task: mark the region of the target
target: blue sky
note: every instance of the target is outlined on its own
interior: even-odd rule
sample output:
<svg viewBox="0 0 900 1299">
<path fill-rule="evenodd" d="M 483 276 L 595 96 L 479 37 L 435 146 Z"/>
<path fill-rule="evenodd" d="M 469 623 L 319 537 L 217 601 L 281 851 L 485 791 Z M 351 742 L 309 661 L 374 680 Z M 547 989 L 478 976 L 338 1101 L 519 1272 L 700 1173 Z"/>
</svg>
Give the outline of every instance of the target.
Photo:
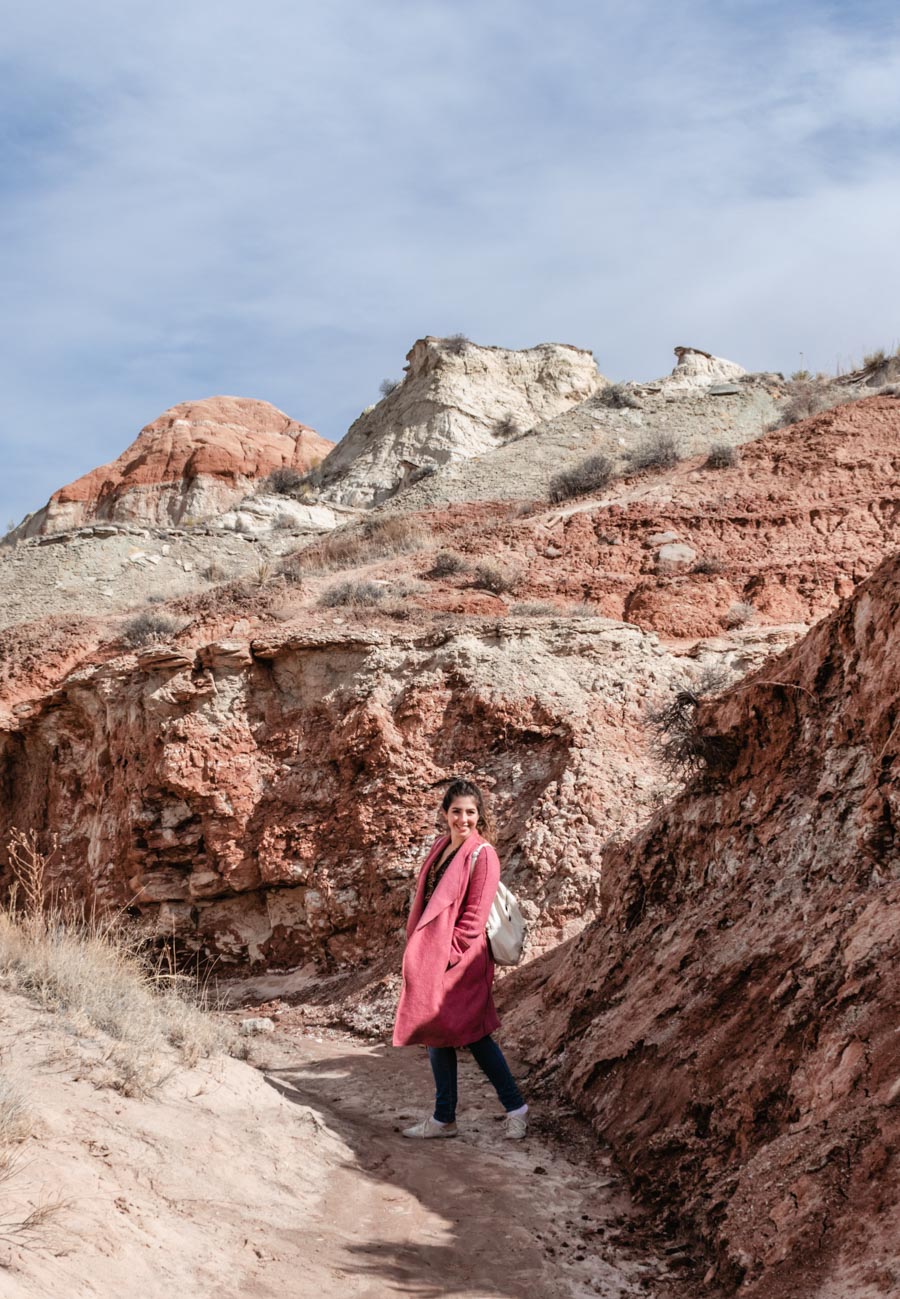
<svg viewBox="0 0 900 1299">
<path fill-rule="evenodd" d="M 41 505 L 54 488 L 120 453 L 143 425 L 175 402 L 221 393 L 264 398 L 336 440 L 386 377 L 397 377 L 416 337 L 462 331 L 478 342 L 523 347 L 550 339 L 590 347 L 611 378 L 648 378 L 669 371 L 675 344 L 698 346 L 760 369 L 833 368 L 900 341 L 900 11 L 888 2 L 774 4 L 766 0 L 556 0 L 290 0 L 154 0 L 34 0 L 8 13 L 0 39 L 0 267 L 3 282 L 0 525 Z"/>
</svg>

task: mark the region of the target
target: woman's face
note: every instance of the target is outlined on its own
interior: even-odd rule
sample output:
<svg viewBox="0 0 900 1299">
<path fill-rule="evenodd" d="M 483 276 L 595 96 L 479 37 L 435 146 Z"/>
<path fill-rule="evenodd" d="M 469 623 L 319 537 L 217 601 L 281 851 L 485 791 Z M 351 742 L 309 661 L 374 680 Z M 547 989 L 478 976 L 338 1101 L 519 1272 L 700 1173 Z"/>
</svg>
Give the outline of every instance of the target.
<svg viewBox="0 0 900 1299">
<path fill-rule="evenodd" d="M 454 800 L 444 814 L 449 829 L 453 838 L 458 839 L 465 839 L 475 830 L 478 820 L 478 809 L 474 798 L 461 797 Z"/>
</svg>

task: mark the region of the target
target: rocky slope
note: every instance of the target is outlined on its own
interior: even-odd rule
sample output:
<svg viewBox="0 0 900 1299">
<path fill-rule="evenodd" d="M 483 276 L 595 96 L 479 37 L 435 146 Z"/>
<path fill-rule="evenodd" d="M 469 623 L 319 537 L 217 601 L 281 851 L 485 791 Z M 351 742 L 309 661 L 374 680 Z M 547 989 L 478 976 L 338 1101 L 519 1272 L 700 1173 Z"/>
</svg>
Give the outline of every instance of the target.
<svg viewBox="0 0 900 1299">
<path fill-rule="evenodd" d="M 93 521 L 118 522 L 142 525 L 172 525 L 220 514 L 231 507 L 272 470 L 285 465 L 304 473 L 327 454 L 333 444 L 265 402 L 233 397 L 217 397 L 176 405 L 145 427 L 131 445 L 115 461 L 94 470 L 54 493 L 47 505 L 29 517 L 11 534 L 14 539 L 64 532 Z"/>
<path fill-rule="evenodd" d="M 900 1047 L 896 1030 L 900 944 L 896 919 L 900 896 L 900 641 L 900 557 L 894 556 L 803 641 L 725 695 L 701 706 L 691 732 L 712 756 L 712 770 L 658 814 L 633 841 L 606 856 L 601 918 L 574 942 L 525 974 L 512 1013 L 534 1058 L 552 1062 L 555 1082 L 592 1115 L 597 1134 L 609 1140 L 662 1220 L 702 1240 L 711 1260 L 708 1280 L 753 1299 L 815 1299 L 896 1294 L 900 1251 L 897 1154 L 900 1137 Z"/>
<path fill-rule="evenodd" d="M 511 620 L 413 628 L 291 625 L 198 646 L 175 642 L 116 657 L 99 645 L 74 669 L 61 659 L 59 686 L 27 694 L 27 678 L 8 682 L 0 752 L 0 842 L 12 826 L 51 828 L 60 836 L 56 878 L 78 894 L 117 906 L 130 904 L 188 945 L 258 966 L 296 964 L 307 959 L 350 964 L 379 954 L 398 943 L 415 868 L 432 833 L 436 788 L 458 770 L 475 771 L 492 791 L 499 821 L 498 844 L 535 923 L 535 951 L 561 938 L 591 913 L 602 845 L 645 818 L 660 781 L 647 754 L 644 715 L 647 699 L 699 674 L 701 664 L 664 655 L 653 636 L 597 619 Z"/>
<path fill-rule="evenodd" d="M 519 351 L 476 345 L 468 341 L 427 337 L 416 342 L 408 354 L 404 380 L 379 403 L 362 414 L 321 467 L 324 498 L 355 506 L 369 506 L 386 500 L 411 479 L 444 463 L 465 461 L 492 450 L 546 419 L 583 402 L 605 384 L 591 353 L 568 345 L 545 344 Z"/>
</svg>

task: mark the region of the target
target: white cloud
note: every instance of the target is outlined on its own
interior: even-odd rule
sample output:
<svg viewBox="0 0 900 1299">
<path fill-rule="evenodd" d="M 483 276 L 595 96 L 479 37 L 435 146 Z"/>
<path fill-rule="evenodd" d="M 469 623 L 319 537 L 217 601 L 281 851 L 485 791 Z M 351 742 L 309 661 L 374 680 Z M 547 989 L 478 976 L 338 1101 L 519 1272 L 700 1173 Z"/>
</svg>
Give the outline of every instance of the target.
<svg viewBox="0 0 900 1299">
<path fill-rule="evenodd" d="M 0 435 L 17 470 L 0 485 L 0 518 L 38 506 L 53 487 L 119 451 L 143 423 L 178 400 L 225 391 L 267 398 L 338 437 L 417 335 L 462 329 L 479 340 L 521 346 L 548 338 L 594 347 L 608 374 L 645 377 L 667 369 L 676 342 L 709 347 L 756 367 L 794 367 L 800 350 L 815 367 L 896 338 L 900 30 L 891 5 L 862 2 L 851 13 L 823 2 L 783 8 L 762 0 L 613 3 L 450 0 L 265 0 L 253 7 L 227 0 L 141 6 L 107 0 L 38 0 L 9 17 L 4 35 L 5 203 L 0 228 L 9 309 L 2 334 L 4 405 Z"/>
</svg>

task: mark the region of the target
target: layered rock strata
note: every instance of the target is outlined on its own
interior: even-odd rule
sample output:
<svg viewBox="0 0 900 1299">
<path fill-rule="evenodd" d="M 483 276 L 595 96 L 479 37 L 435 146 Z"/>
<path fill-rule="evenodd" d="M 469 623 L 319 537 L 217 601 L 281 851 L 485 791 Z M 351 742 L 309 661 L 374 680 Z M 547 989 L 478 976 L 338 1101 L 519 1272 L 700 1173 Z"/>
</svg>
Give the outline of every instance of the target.
<svg viewBox="0 0 900 1299">
<path fill-rule="evenodd" d="M 234 397 L 216 397 L 174 406 L 142 430 L 136 439 L 117 459 L 94 470 L 54 493 L 47 505 L 26 520 L 13 534 L 15 538 L 64 532 L 95 520 L 166 526 L 217 515 L 229 509 L 274 468 L 288 467 L 304 473 L 328 454 L 333 444 L 266 402 Z"/>
<path fill-rule="evenodd" d="M 700 708 L 692 734 L 713 763 L 706 776 L 654 817 L 638 837 L 605 857 L 601 918 L 537 970 L 532 966 L 510 1007 L 524 1046 L 536 1060 L 558 1062 L 554 1079 L 588 1114 L 672 1232 L 687 1230 L 708 1251 L 710 1284 L 752 1299 L 814 1299 L 895 1294 L 900 1250 L 900 1045 L 895 1017 L 900 994 L 900 640 L 900 557 L 894 556 L 804 640 L 724 696 Z"/>
<path fill-rule="evenodd" d="M 237 637 L 193 649 L 174 643 L 77 667 L 55 687 L 26 700 L 23 689 L 1 722 L 0 843 L 14 825 L 58 834 L 56 880 L 70 891 L 111 906 L 131 905 L 185 945 L 260 968 L 314 960 L 344 963 L 370 958 L 399 941 L 415 868 L 431 836 L 440 783 L 459 771 L 473 772 L 491 789 L 506 872 L 534 922 L 533 952 L 574 931 L 592 913 L 603 845 L 645 819 L 658 793 L 660 776 L 647 752 L 646 703 L 698 675 L 700 662 L 675 660 L 636 628 L 591 619 L 533 625 L 521 620 L 406 633 L 336 627 L 275 632 L 248 641 Z"/>
<path fill-rule="evenodd" d="M 519 351 L 476 345 L 468 341 L 427 337 L 416 342 L 408 354 L 404 380 L 378 404 L 362 414 L 321 467 L 325 497 L 356 507 L 382 503 L 414 477 L 447 463 L 466 460 L 497 448 L 540 422 L 581 403 L 606 384 L 590 352 L 571 346 L 550 343 Z"/>
</svg>

